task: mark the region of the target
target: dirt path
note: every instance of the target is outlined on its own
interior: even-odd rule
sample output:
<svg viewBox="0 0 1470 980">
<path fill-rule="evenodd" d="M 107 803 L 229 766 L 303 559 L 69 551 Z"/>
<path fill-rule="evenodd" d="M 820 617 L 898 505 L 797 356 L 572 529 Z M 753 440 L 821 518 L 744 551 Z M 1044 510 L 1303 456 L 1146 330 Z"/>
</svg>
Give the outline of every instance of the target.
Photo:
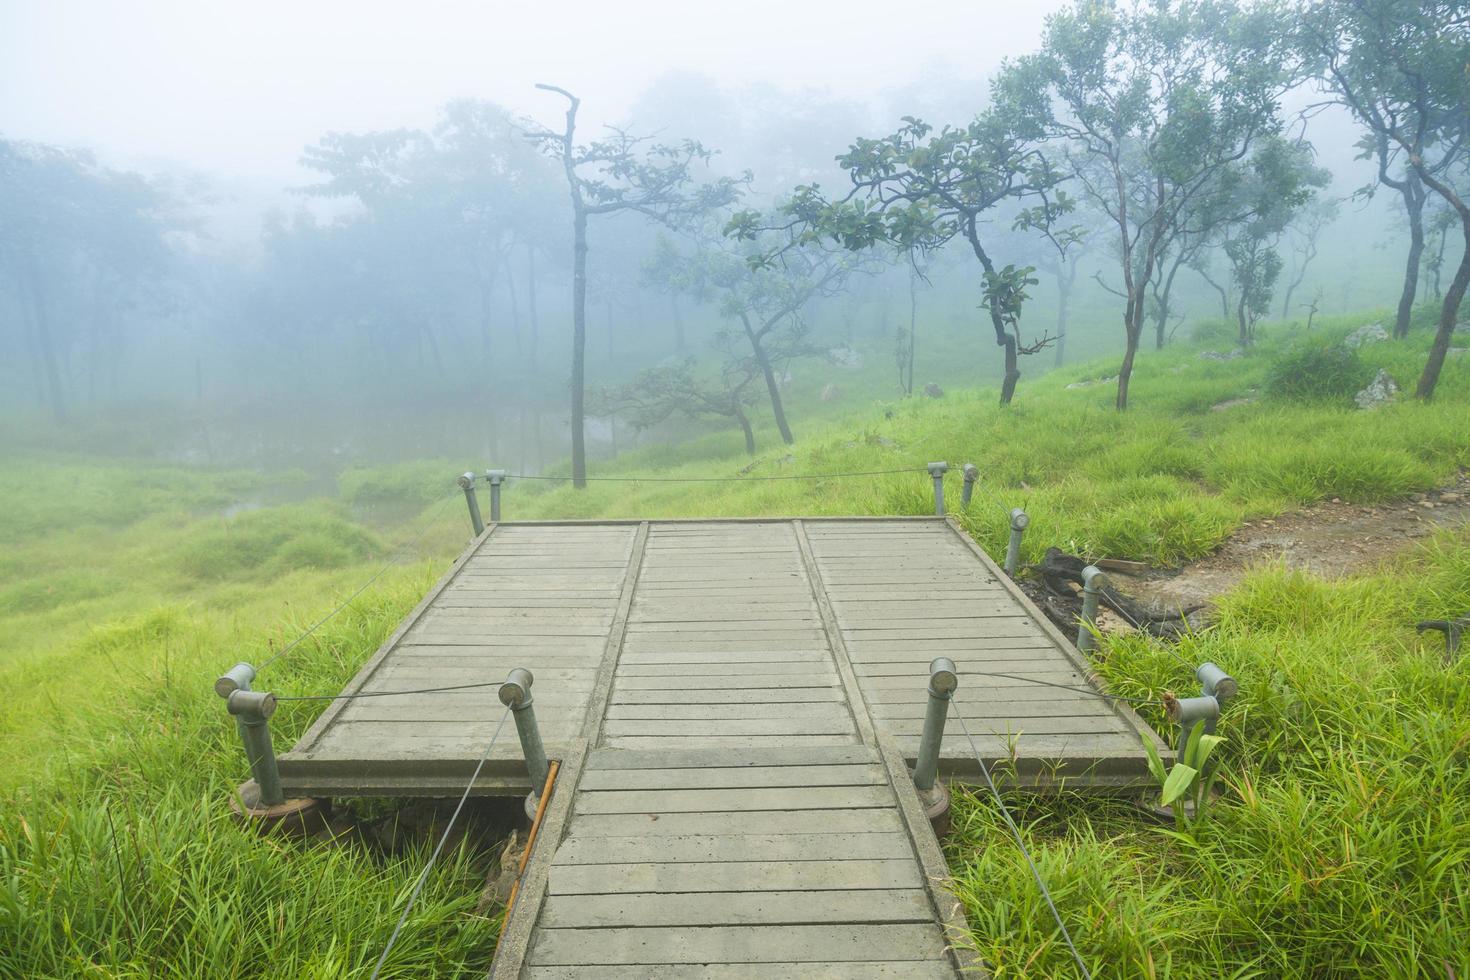
<svg viewBox="0 0 1470 980">
<path fill-rule="evenodd" d="M 1439 528 L 1470 524 L 1470 474 L 1463 474 L 1454 485 L 1403 501 L 1373 506 L 1353 505 L 1335 500 L 1269 519 L 1248 522 L 1211 556 L 1177 570 L 1157 570 L 1135 575 L 1112 573 L 1114 584 L 1122 591 L 1161 612 L 1206 604 L 1235 585 L 1251 567 L 1280 559 L 1289 567 L 1303 569 L 1332 578 L 1361 572 L 1401 552 Z"/>
</svg>

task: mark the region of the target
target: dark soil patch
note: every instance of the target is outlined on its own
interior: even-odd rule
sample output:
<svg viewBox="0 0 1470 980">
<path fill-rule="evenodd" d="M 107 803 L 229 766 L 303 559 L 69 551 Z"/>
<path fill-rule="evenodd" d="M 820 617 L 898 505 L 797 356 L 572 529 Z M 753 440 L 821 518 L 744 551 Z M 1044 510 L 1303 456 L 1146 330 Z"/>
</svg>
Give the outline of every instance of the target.
<svg viewBox="0 0 1470 980">
<path fill-rule="evenodd" d="M 1470 524 L 1470 475 L 1462 474 L 1456 484 L 1402 501 L 1370 506 L 1331 501 L 1273 518 L 1247 522 L 1211 556 L 1176 570 L 1152 570 L 1137 574 L 1110 573 L 1115 586 L 1159 614 L 1206 604 L 1236 585 L 1252 567 L 1275 562 L 1330 578 L 1361 573 L 1404 551 L 1409 546 L 1440 528 Z"/>
</svg>

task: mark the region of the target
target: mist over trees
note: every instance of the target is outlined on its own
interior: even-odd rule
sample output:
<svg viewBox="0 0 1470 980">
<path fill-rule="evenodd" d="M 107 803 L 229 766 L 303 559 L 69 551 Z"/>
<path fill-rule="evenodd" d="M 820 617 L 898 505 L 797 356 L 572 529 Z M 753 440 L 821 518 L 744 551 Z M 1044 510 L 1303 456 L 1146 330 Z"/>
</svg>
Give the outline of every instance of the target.
<svg viewBox="0 0 1470 980">
<path fill-rule="evenodd" d="M 300 151 L 307 178 L 247 236 L 220 234 L 224 184 L 196 174 L 131 172 L 81 150 L 0 136 L 0 406 L 19 428 L 45 424 L 43 440 L 99 433 L 93 441 L 214 461 L 308 442 L 318 456 L 471 453 L 537 473 L 566 458 L 579 485 L 592 458 L 615 451 L 618 420 L 645 434 L 677 425 L 730 426 L 754 452 L 766 427 L 785 444 L 800 438 L 800 413 L 846 359 L 897 363 L 888 397 L 912 395 L 928 381 L 996 384 L 1003 404 L 1015 398 L 1023 364 L 1119 355 L 1116 407 L 1127 408 L 1132 378 L 1153 348 L 1215 317 L 1246 347 L 1267 319 L 1299 320 L 1354 304 L 1392 308 L 1394 336 L 1407 336 L 1416 304 L 1434 303 L 1437 331 L 1415 394 L 1432 397 L 1470 282 L 1470 21 L 1460 4 L 1390 0 L 1076 2 L 1050 18 L 1036 51 L 1015 51 L 984 90 L 898 93 L 881 109 L 822 93 L 727 88 L 688 71 L 653 83 L 617 128 L 581 125 L 572 92 L 526 93 L 532 115 L 471 96 L 446 103 L 428 126 L 325 133 Z M 539 123 L 541 100 L 559 100 L 560 121 Z M 1388 241 L 1392 263 L 1368 256 L 1369 242 Z"/>
</svg>

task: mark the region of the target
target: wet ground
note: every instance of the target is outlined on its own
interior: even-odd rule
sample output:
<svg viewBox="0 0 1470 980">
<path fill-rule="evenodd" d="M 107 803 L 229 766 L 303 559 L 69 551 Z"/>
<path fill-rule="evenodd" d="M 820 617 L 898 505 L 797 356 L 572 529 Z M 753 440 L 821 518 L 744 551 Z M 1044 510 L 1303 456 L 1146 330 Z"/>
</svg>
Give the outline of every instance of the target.
<svg viewBox="0 0 1470 980">
<path fill-rule="evenodd" d="M 1276 561 L 1329 578 L 1361 573 L 1401 552 L 1439 528 L 1470 524 L 1470 475 L 1463 474 L 1455 484 L 1397 502 L 1369 506 L 1330 501 L 1270 519 L 1248 522 L 1211 556 L 1176 570 L 1151 570 L 1137 574 L 1110 572 L 1115 587 L 1159 613 L 1205 605 L 1234 586 L 1250 568 Z"/>
</svg>

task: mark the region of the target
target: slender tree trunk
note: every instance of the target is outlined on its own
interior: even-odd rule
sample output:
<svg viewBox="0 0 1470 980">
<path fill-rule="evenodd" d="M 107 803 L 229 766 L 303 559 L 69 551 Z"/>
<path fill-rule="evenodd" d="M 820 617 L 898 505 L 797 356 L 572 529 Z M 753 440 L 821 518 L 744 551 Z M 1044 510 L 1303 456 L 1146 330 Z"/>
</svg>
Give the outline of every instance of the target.
<svg viewBox="0 0 1470 980">
<path fill-rule="evenodd" d="M 1202 270 L 1198 270 L 1202 278 L 1218 293 L 1221 304 L 1221 316 L 1228 319 L 1231 315 L 1228 291 L 1218 283 L 1206 272 Z"/>
<path fill-rule="evenodd" d="M 610 300 L 605 304 L 606 324 L 606 353 L 609 364 L 614 360 L 614 313 L 613 304 Z"/>
<path fill-rule="evenodd" d="M 1443 296 L 1442 281 L 1442 270 L 1448 235 L 1448 229 L 1442 226 L 1439 231 L 1439 239 L 1432 271 L 1432 293 L 1434 300 L 1441 301 Z"/>
<path fill-rule="evenodd" d="M 686 338 L 685 329 L 677 294 L 671 292 L 670 300 L 672 319 L 674 329 L 675 349 L 677 353 L 684 353 L 686 349 Z"/>
<path fill-rule="evenodd" d="M 1131 376 L 1143 328 L 1144 297 L 1142 284 L 1135 284 L 1129 288 L 1129 299 L 1125 313 L 1125 335 L 1126 339 L 1125 354 L 1119 370 L 1115 408 L 1121 412 L 1127 409 Z"/>
<path fill-rule="evenodd" d="M 794 438 L 787 421 L 778 383 L 769 357 L 758 334 L 754 329 L 746 313 L 742 311 L 740 315 L 746 334 L 761 371 L 767 387 L 774 417 L 783 442 L 787 445 L 794 444 Z"/>
<path fill-rule="evenodd" d="M 1304 281 L 1308 267 L 1318 252 L 1314 239 L 1301 254 L 1301 262 L 1295 273 L 1292 281 L 1288 284 L 1283 301 L 1281 317 L 1285 321 L 1289 316 L 1290 303 L 1294 293 Z"/>
<path fill-rule="evenodd" d="M 529 329 L 528 360 L 531 368 L 535 370 L 539 348 L 539 323 L 537 305 L 536 251 L 533 246 L 528 248 L 528 272 L 527 276 Z"/>
<path fill-rule="evenodd" d="M 1416 398 L 1427 400 L 1433 396 L 1457 324 L 1459 308 L 1470 284 L 1470 208 L 1445 184 L 1431 179 L 1425 181 L 1454 207 L 1460 218 L 1465 247 L 1459 265 L 1442 304 L 1436 333 L 1425 367 L 1416 387 Z"/>
<path fill-rule="evenodd" d="M 480 313 L 480 325 L 482 356 L 482 383 L 488 378 L 493 368 L 493 345 L 492 283 L 487 279 L 482 277 L 479 283 Z"/>
<path fill-rule="evenodd" d="M 538 406 L 534 412 L 533 421 L 534 446 L 535 450 L 535 472 L 539 474 L 545 471 L 545 448 L 542 423 L 544 415 Z"/>
<path fill-rule="evenodd" d="M 526 470 L 528 437 L 527 416 L 527 410 L 524 397 L 518 407 L 518 467 L 523 474 Z"/>
<path fill-rule="evenodd" d="M 442 382 L 446 377 L 445 366 L 438 341 L 432 326 L 426 322 L 422 326 L 422 334 L 428 347 L 438 377 Z"/>
<path fill-rule="evenodd" d="M 1184 254 L 1181 248 L 1181 254 L 1176 257 L 1157 297 L 1158 304 L 1156 328 L 1156 349 L 1163 350 L 1168 340 L 1168 324 L 1172 295 L 1172 289 L 1178 270 L 1183 262 Z"/>
<path fill-rule="evenodd" d="M 1018 344 L 1015 336 L 1007 329 L 999 311 L 991 307 L 989 313 L 997 344 L 1004 348 L 1004 372 L 1000 396 L 1000 404 L 1009 405 L 1020 377 L 1018 363 Z M 966 221 L 965 232 L 975 254 L 986 274 L 994 276 L 994 267 L 992 261 L 980 243 L 973 215 Z"/>
<path fill-rule="evenodd" d="M 59 366 L 45 293 L 41 283 L 41 271 L 33 254 L 29 260 L 27 283 L 32 307 L 32 318 L 37 350 L 41 359 L 43 372 L 46 379 L 48 405 L 55 421 L 64 421 L 68 415 L 66 395 Z"/>
<path fill-rule="evenodd" d="M 1055 345 L 1054 366 L 1061 367 L 1064 362 L 1068 323 L 1070 295 L 1077 274 L 1077 257 L 1067 260 L 1059 260 L 1058 277 L 1058 296 L 1057 337 Z M 1064 268 L 1067 274 L 1061 275 Z"/>
<path fill-rule="evenodd" d="M 1247 322 L 1246 309 L 1246 298 L 1245 291 L 1243 290 L 1237 302 L 1236 315 L 1238 323 L 1238 346 L 1243 347 L 1251 346 L 1253 339 Z"/>
<path fill-rule="evenodd" d="M 586 488 L 585 424 L 586 283 L 586 259 L 588 248 L 586 238 L 587 216 L 579 206 L 574 216 L 573 255 L 573 338 L 571 392 L 571 450 L 574 487 Z"/>
<path fill-rule="evenodd" d="M 1408 335 L 1411 317 L 1416 296 L 1422 256 L 1424 249 L 1423 211 L 1426 193 L 1420 181 L 1411 178 L 1403 183 L 1402 193 L 1410 228 L 1410 246 L 1406 262 L 1403 288 L 1398 306 L 1393 336 L 1402 339 Z"/>
<path fill-rule="evenodd" d="M 756 445 L 752 426 L 748 416 L 738 404 L 734 408 L 734 414 L 743 432 L 746 454 L 754 457 L 756 450 Z"/>
<path fill-rule="evenodd" d="M 503 261 L 506 287 L 510 305 L 511 325 L 514 348 L 518 357 L 522 351 L 522 344 L 519 302 L 511 263 L 508 255 Z"/>
<path fill-rule="evenodd" d="M 912 395 L 914 388 L 914 375 L 916 332 L 917 289 L 917 275 L 911 267 L 909 281 L 910 315 L 910 326 L 908 342 L 906 373 L 904 388 L 905 395 Z"/>
</svg>

